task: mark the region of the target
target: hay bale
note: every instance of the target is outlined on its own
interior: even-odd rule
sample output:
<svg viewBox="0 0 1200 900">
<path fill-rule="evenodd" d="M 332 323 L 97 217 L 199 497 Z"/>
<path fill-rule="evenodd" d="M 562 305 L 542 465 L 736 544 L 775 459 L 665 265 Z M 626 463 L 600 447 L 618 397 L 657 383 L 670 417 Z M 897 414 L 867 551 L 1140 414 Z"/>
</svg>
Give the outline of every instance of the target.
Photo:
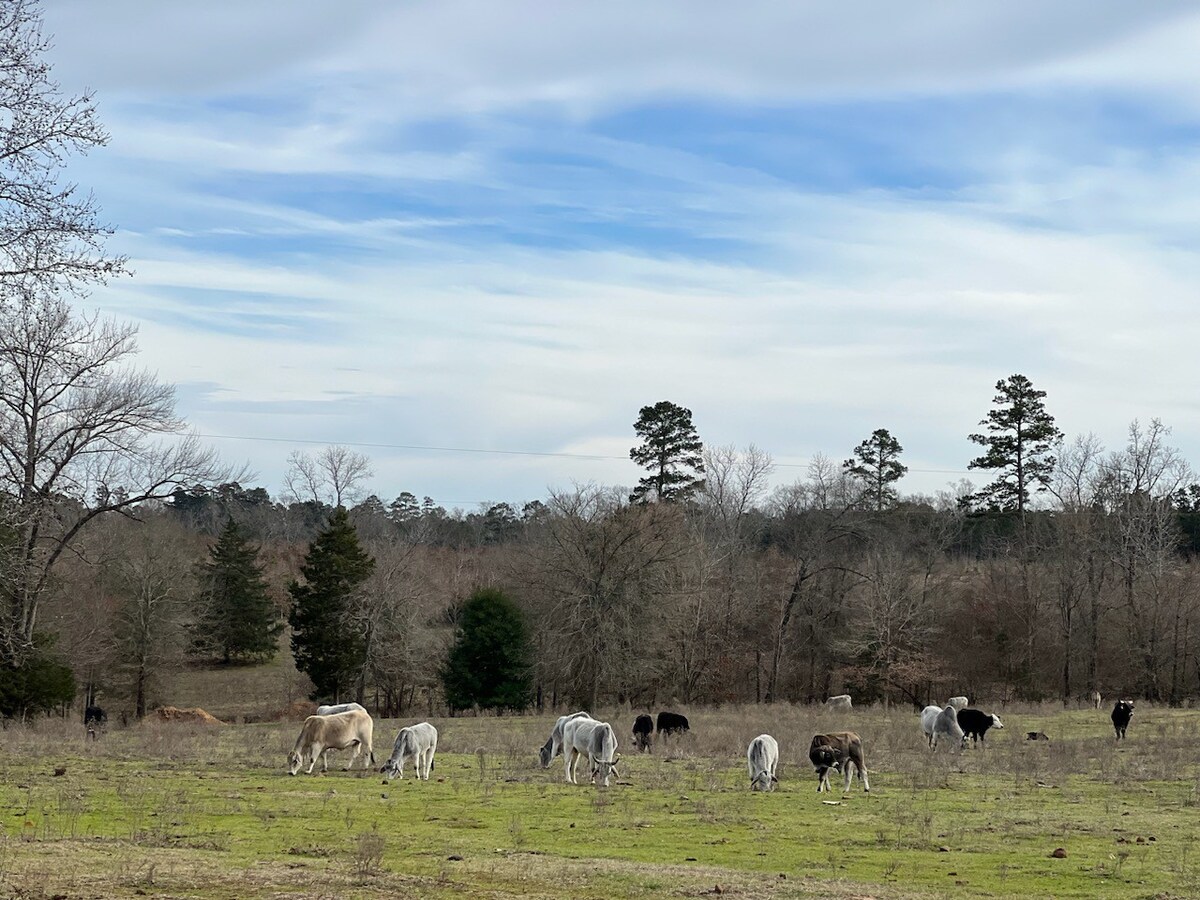
<svg viewBox="0 0 1200 900">
<path fill-rule="evenodd" d="M 191 708 L 181 709 L 171 706 L 159 707 L 155 712 L 160 721 L 169 722 L 190 722 L 208 725 L 223 725 L 224 723 L 201 708 Z"/>
</svg>

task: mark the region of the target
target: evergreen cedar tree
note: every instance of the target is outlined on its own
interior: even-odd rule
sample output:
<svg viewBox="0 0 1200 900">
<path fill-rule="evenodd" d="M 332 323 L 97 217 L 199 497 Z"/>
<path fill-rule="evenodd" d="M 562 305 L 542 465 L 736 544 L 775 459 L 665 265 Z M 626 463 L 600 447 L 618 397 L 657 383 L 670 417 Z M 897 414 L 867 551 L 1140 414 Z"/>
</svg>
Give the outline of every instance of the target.
<svg viewBox="0 0 1200 900">
<path fill-rule="evenodd" d="M 986 427 L 988 433 L 970 434 L 970 440 L 987 448 L 985 453 L 970 462 L 969 468 L 994 469 L 1002 472 L 994 481 L 967 499 L 999 511 L 1016 511 L 1023 520 L 1032 488 L 1041 491 L 1046 489 L 1056 461 L 1050 450 L 1063 436 L 1044 406 L 1045 391 L 1036 390 L 1028 378 L 1019 373 L 996 383 L 997 394 L 993 401 L 996 406 L 980 424 Z"/>
<path fill-rule="evenodd" d="M 200 618 L 196 650 L 219 654 L 225 664 L 243 659 L 268 660 L 276 654 L 278 636 L 284 625 L 270 596 L 258 559 L 259 548 L 251 545 L 245 532 L 231 518 L 210 550 L 209 559 L 197 567 L 204 605 Z"/>
<path fill-rule="evenodd" d="M 654 405 L 642 407 L 633 428 L 643 442 L 630 450 L 630 458 L 639 465 L 649 470 L 650 474 L 640 479 L 630 496 L 632 502 L 643 502 L 654 499 L 668 502 L 682 500 L 704 485 L 703 475 L 704 467 L 702 455 L 703 445 L 693 424 L 691 411 L 668 401 L 660 401 Z"/>
<path fill-rule="evenodd" d="M 341 698 L 347 694 L 365 660 L 366 649 L 363 637 L 348 626 L 350 604 L 357 589 L 372 573 L 376 562 L 362 548 L 345 509 L 340 507 L 333 512 L 328 526 L 311 545 L 301 568 L 303 583 L 294 582 L 288 587 L 294 603 L 288 620 L 293 630 L 291 644 L 297 668 L 309 676 L 314 685 L 313 698 Z"/>
<path fill-rule="evenodd" d="M 877 429 L 854 450 L 854 457 L 845 461 L 842 466 L 848 474 L 862 480 L 868 488 L 867 496 L 873 509 L 880 512 L 896 503 L 899 495 L 893 486 L 909 469 L 898 461 L 903 449 L 898 440 L 886 429 Z"/>
<path fill-rule="evenodd" d="M 473 594 L 462 609 L 456 639 L 440 672 L 448 706 L 453 710 L 472 709 L 521 710 L 528 707 L 532 691 L 530 643 L 524 617 L 510 598 L 498 589 L 481 589 Z"/>
</svg>

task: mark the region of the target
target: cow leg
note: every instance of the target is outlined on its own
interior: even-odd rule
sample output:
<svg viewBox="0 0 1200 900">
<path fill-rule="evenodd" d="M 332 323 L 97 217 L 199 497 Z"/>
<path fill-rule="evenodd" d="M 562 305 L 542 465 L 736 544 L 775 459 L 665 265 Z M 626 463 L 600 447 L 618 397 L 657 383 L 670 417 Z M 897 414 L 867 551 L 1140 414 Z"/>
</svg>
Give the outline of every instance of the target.
<svg viewBox="0 0 1200 900">
<path fill-rule="evenodd" d="M 356 742 L 351 745 L 351 754 L 348 762 L 345 768 L 345 771 L 350 771 L 356 759 L 359 755 L 361 751 L 361 743 Z"/>
<path fill-rule="evenodd" d="M 858 773 L 865 792 L 869 793 L 870 791 L 868 776 L 868 773 L 864 763 L 860 760 L 857 764 Z"/>
<path fill-rule="evenodd" d="M 564 749 L 565 773 L 565 779 L 567 783 L 575 784 L 575 779 L 573 770 L 579 754 L 576 748 L 572 747 L 568 749 Z"/>
<path fill-rule="evenodd" d="M 312 756 L 310 764 L 307 770 L 307 774 L 312 774 L 315 766 L 319 758 L 323 758 L 322 755 L 323 748 L 318 744 L 314 744 L 310 751 Z M 325 771 L 324 767 L 321 771 Z"/>
</svg>

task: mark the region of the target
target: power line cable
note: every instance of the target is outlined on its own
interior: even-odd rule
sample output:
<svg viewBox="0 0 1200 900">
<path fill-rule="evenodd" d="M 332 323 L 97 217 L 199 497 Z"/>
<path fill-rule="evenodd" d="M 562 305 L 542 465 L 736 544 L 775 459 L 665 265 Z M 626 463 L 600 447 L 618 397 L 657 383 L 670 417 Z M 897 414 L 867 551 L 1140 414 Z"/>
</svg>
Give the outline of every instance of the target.
<svg viewBox="0 0 1200 900">
<path fill-rule="evenodd" d="M 448 453 L 492 454 L 501 455 L 543 457 L 594 460 L 629 461 L 629 456 L 619 456 L 547 451 L 460 447 L 428 445 L 416 445 L 376 442 L 348 441 L 332 441 L 298 438 L 197 433 L 198 437 L 216 440 L 239 440 L 243 441 L 354 447 L 376 449 L 388 449 Z M 928 474 L 970 474 L 969 470 L 909 468 L 909 472 Z M 774 462 L 775 466 L 783 468 L 807 468 L 812 462 L 794 463 Z"/>
</svg>

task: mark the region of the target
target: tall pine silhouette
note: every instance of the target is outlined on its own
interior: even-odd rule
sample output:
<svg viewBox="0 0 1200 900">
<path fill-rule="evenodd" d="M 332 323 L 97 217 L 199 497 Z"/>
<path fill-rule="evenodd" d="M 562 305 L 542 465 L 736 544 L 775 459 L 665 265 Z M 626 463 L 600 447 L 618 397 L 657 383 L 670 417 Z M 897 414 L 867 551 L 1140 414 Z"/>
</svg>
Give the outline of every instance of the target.
<svg viewBox="0 0 1200 900">
<path fill-rule="evenodd" d="M 250 659 L 267 660 L 277 652 L 277 638 L 283 627 L 281 616 L 270 596 L 258 557 L 259 548 L 251 545 L 245 532 L 230 518 L 210 552 L 209 559 L 198 566 L 198 577 L 203 605 L 199 619 L 196 646 L 201 652 L 217 654 L 226 663 Z"/>
<path fill-rule="evenodd" d="M 332 515 L 329 525 L 311 545 L 301 568 L 302 582 L 294 582 L 288 587 L 294 603 L 288 619 L 293 630 L 291 642 L 297 668 L 308 675 L 315 686 L 313 698 L 341 700 L 356 682 L 365 658 L 364 637 L 349 626 L 349 608 L 357 590 L 373 571 L 376 562 L 359 544 L 357 534 L 344 508 L 338 507 Z"/>
</svg>

